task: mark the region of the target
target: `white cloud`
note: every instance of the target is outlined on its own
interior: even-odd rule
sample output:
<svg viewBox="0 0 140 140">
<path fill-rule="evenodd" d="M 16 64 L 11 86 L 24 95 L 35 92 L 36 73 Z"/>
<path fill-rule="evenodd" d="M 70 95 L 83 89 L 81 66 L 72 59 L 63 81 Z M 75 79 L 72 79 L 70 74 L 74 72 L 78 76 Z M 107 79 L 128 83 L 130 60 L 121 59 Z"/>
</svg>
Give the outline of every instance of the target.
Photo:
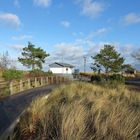
<svg viewBox="0 0 140 140">
<path fill-rule="evenodd" d="M 12 27 L 19 27 L 21 23 L 21 22 L 18 16 L 14 14 L 10 13 L 0 13 L 0 24 L 5 25 Z"/>
<path fill-rule="evenodd" d="M 52 0 L 34 0 L 34 4 L 38 6 L 45 7 L 49 7 L 51 4 Z"/>
<path fill-rule="evenodd" d="M 133 53 L 134 45 L 130 44 L 125 44 L 123 49 L 122 52 L 126 55 L 130 55 L 131 56 L 132 51 Z"/>
<path fill-rule="evenodd" d="M 105 35 L 104 34 L 110 31 L 109 30 L 108 28 L 100 28 L 98 29 L 97 30 L 92 32 L 86 37 L 88 40 L 92 40 L 93 38 L 93 37 Z"/>
<path fill-rule="evenodd" d="M 70 22 L 65 20 L 66 21 L 61 21 L 61 25 L 67 28 L 70 26 Z"/>
<path fill-rule="evenodd" d="M 85 35 L 84 34 L 83 32 L 72 32 L 72 35 L 76 37 L 81 36 L 81 37 Z"/>
<path fill-rule="evenodd" d="M 102 34 L 108 32 L 108 29 L 106 28 L 101 28 L 97 30 L 96 34 Z"/>
<path fill-rule="evenodd" d="M 140 23 L 140 15 L 139 15 L 135 13 L 130 13 L 128 14 L 124 17 L 123 22 L 127 25 L 133 24 Z"/>
<path fill-rule="evenodd" d="M 75 68 L 83 69 L 81 68 L 83 64 L 83 57 L 85 53 L 83 45 L 80 43 L 83 43 L 78 41 L 78 40 L 75 41 L 70 43 L 68 42 L 61 42 L 53 46 L 55 49 L 51 54 L 50 52 L 50 57 L 47 58 L 47 62 L 48 60 L 49 64 L 55 62 L 63 62 L 71 64 L 75 66 Z"/>
<path fill-rule="evenodd" d="M 77 63 L 77 59 L 79 61 L 82 57 L 84 52 L 82 47 L 77 46 L 77 44 L 75 43 L 69 43 L 64 42 L 54 45 L 55 50 L 50 57 L 51 58 L 47 58 L 51 60 L 48 62 L 52 62 L 56 61 L 63 62 L 61 61 L 73 64 Z"/>
<path fill-rule="evenodd" d="M 46 59 L 49 63 L 58 62 L 62 62 L 68 63 L 74 65 L 74 66 L 82 71 L 83 71 L 83 57 L 86 56 L 87 56 L 87 70 L 90 71 L 91 71 L 90 66 L 92 62 L 91 57 L 91 56 L 96 54 L 100 49 L 101 48 L 103 47 L 103 43 L 96 44 L 91 40 L 86 37 L 84 38 L 76 39 L 75 41 L 70 43 L 68 42 L 62 42 L 57 44 L 52 47 L 56 49 L 51 53 L 50 52 L 50 57 Z"/>
<path fill-rule="evenodd" d="M 52 47 L 55 48 L 55 49 L 46 60 L 48 63 L 46 64 L 49 64 L 55 62 L 63 62 L 71 64 L 75 66 L 75 68 L 81 69 L 79 70 L 82 71 L 84 70 L 84 64 L 83 57 L 85 56 L 87 57 L 86 70 L 88 71 L 92 71 L 90 68 L 91 64 L 93 61 L 91 58 L 91 56 L 95 56 L 104 46 L 105 44 L 109 44 L 114 46 L 115 48 L 126 60 L 125 62 L 131 64 L 135 64 L 133 58 L 132 60 L 131 54 L 134 48 L 135 48 L 134 45 L 130 44 L 121 44 L 118 42 L 106 42 L 104 41 L 96 43 L 93 41 L 89 39 L 85 38 L 80 38 L 82 39 L 78 39 L 73 42 L 62 42 L 57 44 Z"/>
<path fill-rule="evenodd" d="M 26 46 L 19 44 L 14 45 L 10 46 L 11 48 L 19 50 L 21 50 Z"/>
<path fill-rule="evenodd" d="M 110 44 L 106 42 L 102 42 L 96 43 L 94 41 L 88 40 L 85 38 L 81 38 L 83 39 L 78 39 L 71 43 L 64 42 L 54 45 L 55 51 L 51 53 L 50 57 L 46 59 L 49 63 L 58 62 L 62 62 L 68 63 L 74 65 L 74 66 L 82 71 L 84 70 L 84 58 L 82 57 L 86 56 L 87 58 L 87 62 L 86 67 L 87 71 L 91 71 L 90 67 L 93 60 L 92 61 L 91 56 L 93 56 L 100 51 L 100 49 L 104 47 L 104 44 Z"/>
<path fill-rule="evenodd" d="M 105 7 L 103 3 L 91 0 L 76 0 L 77 3 L 80 4 L 81 8 L 82 8 L 82 12 L 81 12 L 83 15 L 88 16 L 92 18 L 94 18 L 98 16 L 104 11 Z"/>
<path fill-rule="evenodd" d="M 12 39 L 15 40 L 21 40 L 28 39 L 32 39 L 32 36 L 30 35 L 21 35 L 19 36 L 12 36 Z"/>
</svg>

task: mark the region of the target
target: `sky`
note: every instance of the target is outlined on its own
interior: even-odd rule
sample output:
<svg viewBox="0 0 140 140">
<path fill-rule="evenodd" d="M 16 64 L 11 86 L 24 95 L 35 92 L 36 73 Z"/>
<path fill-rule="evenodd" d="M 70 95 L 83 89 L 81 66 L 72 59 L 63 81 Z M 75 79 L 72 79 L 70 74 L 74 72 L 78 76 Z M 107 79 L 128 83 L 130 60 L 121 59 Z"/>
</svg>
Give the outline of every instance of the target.
<svg viewBox="0 0 140 140">
<path fill-rule="evenodd" d="M 21 56 L 22 49 L 28 45 L 28 40 L 32 43 L 37 47 L 43 48 L 46 52 L 50 54 L 50 57 L 46 58 L 46 62 L 44 65 L 44 70 L 48 70 L 48 64 L 55 62 L 64 62 L 72 64 L 77 68 L 83 71 L 84 67 L 83 66 L 83 57 L 86 56 L 87 58 L 87 71 L 90 71 L 90 66 L 92 62 L 91 56 L 94 56 L 105 44 L 109 44 L 114 45 L 117 51 L 126 59 L 125 63 L 129 63 L 136 66 L 138 63 L 131 56 L 132 53 L 136 51 L 140 48 L 140 0 L 84 0 L 18 0 L 0 0 L 0 53 L 8 51 L 10 56 L 15 62 L 18 69 L 26 69 L 17 62 L 17 58 Z"/>
</svg>

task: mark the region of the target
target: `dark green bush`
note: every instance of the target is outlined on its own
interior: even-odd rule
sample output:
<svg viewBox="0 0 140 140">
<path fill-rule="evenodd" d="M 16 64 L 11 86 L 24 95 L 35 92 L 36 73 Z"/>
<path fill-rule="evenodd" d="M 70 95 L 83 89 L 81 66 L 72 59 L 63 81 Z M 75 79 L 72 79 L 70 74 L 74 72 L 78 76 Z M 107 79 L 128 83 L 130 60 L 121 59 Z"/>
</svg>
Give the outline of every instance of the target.
<svg viewBox="0 0 140 140">
<path fill-rule="evenodd" d="M 99 82 L 103 81 L 103 77 L 100 75 L 92 75 L 91 78 L 91 82 L 95 82 L 93 81 L 98 82 Z"/>
<path fill-rule="evenodd" d="M 99 74 L 100 75 L 92 75 L 91 78 L 91 82 L 97 82 L 101 84 L 101 82 L 104 86 L 104 84 L 114 86 L 115 85 L 116 86 L 118 84 L 124 84 L 125 82 L 125 78 L 121 75 L 120 74 L 106 75 L 107 76 L 103 75 Z"/>
<path fill-rule="evenodd" d="M 3 73 L 3 77 L 6 79 L 4 80 L 10 80 L 23 78 L 23 71 L 12 69 L 7 69 L 9 70 L 5 70 Z"/>
<path fill-rule="evenodd" d="M 125 78 L 121 75 L 119 74 L 114 74 L 110 76 L 109 75 L 109 80 L 114 81 L 121 83 L 124 83 L 125 82 Z"/>
</svg>

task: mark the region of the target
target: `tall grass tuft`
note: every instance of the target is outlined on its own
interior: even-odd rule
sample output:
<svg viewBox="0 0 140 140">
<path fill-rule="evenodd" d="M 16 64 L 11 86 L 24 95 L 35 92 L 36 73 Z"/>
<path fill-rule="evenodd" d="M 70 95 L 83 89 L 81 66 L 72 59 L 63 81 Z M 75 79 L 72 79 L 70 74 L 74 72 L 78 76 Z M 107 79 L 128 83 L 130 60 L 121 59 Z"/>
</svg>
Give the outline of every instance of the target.
<svg viewBox="0 0 140 140">
<path fill-rule="evenodd" d="M 69 85 L 64 85 L 54 90 L 46 100 L 43 96 L 39 98 L 33 102 L 26 112 L 21 118 L 19 123 L 16 127 L 13 135 L 15 136 L 15 140 L 19 139 L 22 140 L 139 140 L 140 138 L 140 93 L 133 92 L 128 90 L 125 86 L 121 85 L 121 87 L 111 88 L 111 89 L 87 83 L 80 82 L 76 82 Z"/>
</svg>

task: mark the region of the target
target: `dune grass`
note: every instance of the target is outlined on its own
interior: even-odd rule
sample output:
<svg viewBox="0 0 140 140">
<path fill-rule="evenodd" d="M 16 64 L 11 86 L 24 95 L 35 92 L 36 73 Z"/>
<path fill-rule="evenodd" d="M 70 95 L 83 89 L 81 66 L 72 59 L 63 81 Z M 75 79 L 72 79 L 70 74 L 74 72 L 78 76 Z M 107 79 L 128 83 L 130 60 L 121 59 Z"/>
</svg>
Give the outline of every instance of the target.
<svg viewBox="0 0 140 140">
<path fill-rule="evenodd" d="M 136 93 L 128 90 L 125 86 L 121 85 L 114 88 L 107 88 L 97 85 L 86 83 L 80 82 L 76 82 L 69 85 L 64 85 L 60 87 L 53 91 L 51 95 L 47 98 L 41 97 L 34 101 L 23 116 L 21 118 L 13 133 L 12 138 L 14 140 L 20 139 L 21 140 L 139 140 L 140 138 L 140 93 Z"/>
</svg>

